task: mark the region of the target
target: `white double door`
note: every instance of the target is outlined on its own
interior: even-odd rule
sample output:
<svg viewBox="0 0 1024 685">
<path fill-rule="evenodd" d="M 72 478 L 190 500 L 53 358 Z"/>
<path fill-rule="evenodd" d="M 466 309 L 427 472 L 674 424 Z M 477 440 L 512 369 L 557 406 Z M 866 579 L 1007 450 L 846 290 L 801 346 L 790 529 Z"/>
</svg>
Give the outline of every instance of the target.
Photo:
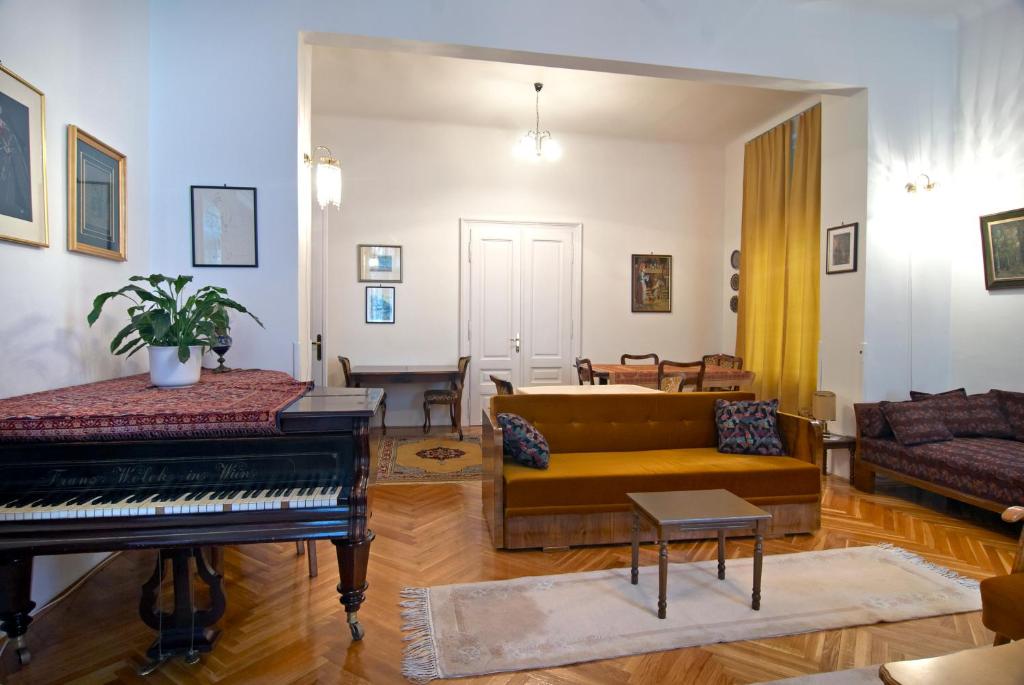
<svg viewBox="0 0 1024 685">
<path fill-rule="evenodd" d="M 566 384 L 573 378 L 572 366 L 578 345 L 581 301 L 580 241 L 583 228 L 578 224 L 554 224 L 469 221 L 463 220 L 463 235 L 468 231 L 468 256 L 463 266 L 469 270 L 468 293 L 463 289 L 463 311 L 468 313 L 468 345 L 472 360 L 468 376 L 470 423 L 480 422 L 481 410 L 496 391 L 490 375 L 511 381 L 514 386 Z"/>
</svg>

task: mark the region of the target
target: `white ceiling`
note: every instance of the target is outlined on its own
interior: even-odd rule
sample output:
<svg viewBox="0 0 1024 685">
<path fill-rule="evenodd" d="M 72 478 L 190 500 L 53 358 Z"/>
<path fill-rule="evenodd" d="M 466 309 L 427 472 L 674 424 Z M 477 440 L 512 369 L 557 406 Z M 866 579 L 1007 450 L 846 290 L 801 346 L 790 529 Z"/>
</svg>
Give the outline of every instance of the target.
<svg viewBox="0 0 1024 685">
<path fill-rule="evenodd" d="M 443 122 L 517 130 L 531 128 L 534 122 L 534 81 L 545 83 L 541 98 L 541 126 L 556 135 L 561 132 L 683 142 L 723 143 L 731 140 L 769 118 L 797 105 L 808 93 L 629 75 L 358 48 L 315 46 L 313 54 L 312 106 L 314 115 L 336 115 Z"/>
</svg>

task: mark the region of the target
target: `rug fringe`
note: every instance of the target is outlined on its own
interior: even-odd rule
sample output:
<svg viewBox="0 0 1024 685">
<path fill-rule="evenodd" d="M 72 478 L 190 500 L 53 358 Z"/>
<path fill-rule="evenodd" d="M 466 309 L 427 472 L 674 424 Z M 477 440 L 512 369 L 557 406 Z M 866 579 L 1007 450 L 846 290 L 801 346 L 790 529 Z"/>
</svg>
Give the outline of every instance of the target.
<svg viewBox="0 0 1024 685">
<path fill-rule="evenodd" d="M 916 565 L 938 574 L 955 582 L 963 587 L 970 589 L 978 589 L 980 584 L 977 580 L 962 575 L 951 569 L 934 563 L 910 551 L 898 546 L 888 543 L 879 543 L 876 546 L 900 557 Z"/>
<path fill-rule="evenodd" d="M 439 667 L 436 645 L 434 640 L 428 588 L 406 587 L 399 593 L 405 601 L 399 602 L 402 608 L 401 617 L 404 621 L 401 630 L 407 633 L 403 640 L 410 643 L 403 651 L 402 675 L 414 683 L 425 683 L 442 677 Z"/>
</svg>

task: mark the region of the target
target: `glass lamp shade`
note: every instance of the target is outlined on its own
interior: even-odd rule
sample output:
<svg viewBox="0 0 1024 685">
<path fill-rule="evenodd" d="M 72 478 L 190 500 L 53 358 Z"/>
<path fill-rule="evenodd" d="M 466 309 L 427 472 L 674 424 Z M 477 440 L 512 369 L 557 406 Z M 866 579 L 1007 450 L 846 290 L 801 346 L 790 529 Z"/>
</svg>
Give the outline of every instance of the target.
<svg viewBox="0 0 1024 685">
<path fill-rule="evenodd" d="M 321 157 L 316 167 L 316 193 L 318 205 L 323 209 L 329 205 L 340 206 L 342 191 L 342 177 L 339 163 L 336 159 Z"/>
<path fill-rule="evenodd" d="M 558 161 L 562 156 L 562 147 L 558 142 L 549 136 L 542 141 L 542 156 L 548 161 Z"/>
<path fill-rule="evenodd" d="M 531 131 L 519 138 L 513 150 L 514 156 L 519 159 L 528 160 L 536 160 L 536 140 Z"/>
</svg>

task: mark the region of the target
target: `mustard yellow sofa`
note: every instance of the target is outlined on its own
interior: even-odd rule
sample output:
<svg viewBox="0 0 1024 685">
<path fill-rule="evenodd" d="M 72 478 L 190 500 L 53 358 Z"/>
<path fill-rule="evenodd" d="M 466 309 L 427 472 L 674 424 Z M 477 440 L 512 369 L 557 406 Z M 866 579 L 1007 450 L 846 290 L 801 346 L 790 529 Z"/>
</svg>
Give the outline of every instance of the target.
<svg viewBox="0 0 1024 685">
<path fill-rule="evenodd" d="M 779 427 L 788 456 L 750 456 L 718 453 L 714 407 L 715 399 L 753 399 L 753 394 L 740 392 L 625 395 L 516 395 L 492 397 L 490 408 L 483 412 L 483 509 L 495 547 L 509 549 L 623 543 L 630 541 L 632 520 L 626 492 L 714 489 L 724 488 L 774 514 L 769 535 L 812 532 L 819 528 L 821 491 L 820 462 L 822 449 L 820 427 L 806 418 L 779 413 Z M 504 457 L 502 432 L 494 416 L 507 412 L 525 417 L 547 438 L 551 452 L 549 469 L 532 469 Z M 709 533 L 698 531 L 681 537 L 707 537 Z"/>
</svg>

